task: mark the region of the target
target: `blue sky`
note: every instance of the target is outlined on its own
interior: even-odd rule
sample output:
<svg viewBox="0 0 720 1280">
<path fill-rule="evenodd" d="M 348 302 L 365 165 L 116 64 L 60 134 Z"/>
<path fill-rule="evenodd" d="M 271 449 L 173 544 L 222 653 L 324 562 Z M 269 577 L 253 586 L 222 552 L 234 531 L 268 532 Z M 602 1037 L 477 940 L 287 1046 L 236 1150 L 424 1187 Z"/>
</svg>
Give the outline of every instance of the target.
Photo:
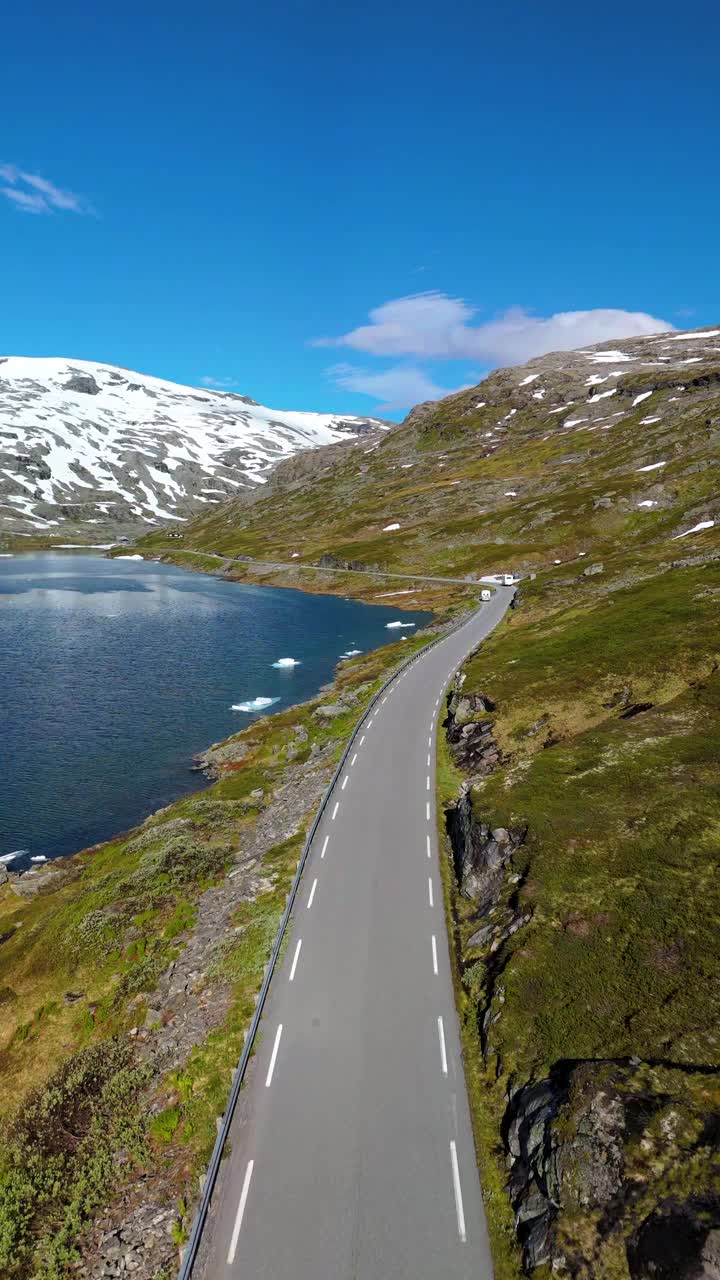
<svg viewBox="0 0 720 1280">
<path fill-rule="evenodd" d="M 478 380 L 486 369 L 549 349 L 657 327 L 656 320 L 683 328 L 719 322 L 716 240 L 720 182 L 716 163 L 718 9 L 700 0 L 687 31 L 670 0 L 607 1 L 599 10 L 559 0 L 497 3 L 294 2 L 259 5 L 126 0 L 120 7 L 75 0 L 9 6 L 3 20 L 2 149 L 0 156 L 0 352 L 100 359 L 191 384 L 211 379 L 279 407 L 383 413 L 397 417 L 415 400 Z"/>
</svg>

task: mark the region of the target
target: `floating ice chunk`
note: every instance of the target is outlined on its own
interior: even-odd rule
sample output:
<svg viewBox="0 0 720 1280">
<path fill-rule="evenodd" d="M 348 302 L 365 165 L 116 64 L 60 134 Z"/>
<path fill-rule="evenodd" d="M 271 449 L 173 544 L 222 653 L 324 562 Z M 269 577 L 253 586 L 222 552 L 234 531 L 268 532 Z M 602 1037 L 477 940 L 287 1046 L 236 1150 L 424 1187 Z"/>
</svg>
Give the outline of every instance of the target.
<svg viewBox="0 0 720 1280">
<path fill-rule="evenodd" d="M 702 531 L 708 528 L 714 527 L 715 521 L 712 519 L 705 521 L 701 521 L 690 529 L 678 535 L 674 536 L 673 540 L 676 540 L 697 532 Z"/>
<path fill-rule="evenodd" d="M 638 472 L 650 472 L 663 467 L 667 465 L 666 461 L 662 461 L 655 463 L 646 465 L 637 469 Z"/>
<path fill-rule="evenodd" d="M 0 863 L 8 863 L 18 857 L 29 855 L 29 850 L 25 849 L 20 849 L 0 856 Z"/>
<path fill-rule="evenodd" d="M 400 524 L 397 522 L 393 522 L 384 527 L 382 531 L 395 531 L 400 528 Z"/>
<path fill-rule="evenodd" d="M 292 668 L 295 666 L 300 664 L 300 660 L 284 657 L 271 664 L 273 668 Z"/>
<path fill-rule="evenodd" d="M 652 391 L 648 391 L 640 394 L 636 396 L 632 403 L 632 407 L 634 407 L 652 395 Z"/>
<path fill-rule="evenodd" d="M 47 857 L 44 855 L 35 855 L 30 858 L 31 863 L 43 863 L 47 861 Z"/>
<path fill-rule="evenodd" d="M 386 624 L 386 629 L 412 628 L 417 625 L 413 622 L 392 621 Z"/>
<path fill-rule="evenodd" d="M 252 712 L 263 710 L 267 707 L 279 701 L 279 698 L 265 697 L 259 696 L 254 699 L 236 704 L 232 704 L 231 709 L 235 711 Z"/>
<path fill-rule="evenodd" d="M 340 655 L 341 658 L 343 659 L 359 655 L 362 651 L 356 648 L 350 649 Z"/>
</svg>

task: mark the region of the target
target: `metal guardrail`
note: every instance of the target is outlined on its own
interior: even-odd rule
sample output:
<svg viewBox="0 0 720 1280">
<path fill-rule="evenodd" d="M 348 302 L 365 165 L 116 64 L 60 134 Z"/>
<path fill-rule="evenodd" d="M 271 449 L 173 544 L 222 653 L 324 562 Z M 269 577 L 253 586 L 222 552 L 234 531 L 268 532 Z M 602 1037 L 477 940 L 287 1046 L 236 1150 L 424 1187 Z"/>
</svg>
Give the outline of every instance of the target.
<svg viewBox="0 0 720 1280">
<path fill-rule="evenodd" d="M 203 1232 L 217 1181 L 225 1146 L 270 987 L 302 877 L 315 835 L 357 735 L 366 719 L 387 689 L 402 671 L 410 667 L 431 649 L 464 626 L 470 619 L 466 615 L 398 665 L 373 697 L 350 734 L 346 746 L 325 792 L 305 842 L 288 897 L 253 1015 L 234 1076 L 226 1108 L 218 1132 L 203 1184 L 201 1197 L 188 1242 L 183 1252 L 177 1280 L 190 1280 L 199 1251 Z"/>
</svg>

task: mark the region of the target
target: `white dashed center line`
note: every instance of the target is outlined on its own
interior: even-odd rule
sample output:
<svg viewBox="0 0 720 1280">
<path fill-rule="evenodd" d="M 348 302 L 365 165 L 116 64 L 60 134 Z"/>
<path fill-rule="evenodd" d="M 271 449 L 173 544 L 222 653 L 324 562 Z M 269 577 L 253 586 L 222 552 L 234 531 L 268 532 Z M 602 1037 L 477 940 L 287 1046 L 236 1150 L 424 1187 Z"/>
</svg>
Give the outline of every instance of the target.
<svg viewBox="0 0 720 1280">
<path fill-rule="evenodd" d="M 447 1075 L 448 1071 L 446 1049 L 443 1023 L 443 1019 L 440 1015 L 437 1020 L 440 1048 L 442 1070 L 444 1075 Z"/>
<path fill-rule="evenodd" d="M 367 723 L 367 726 L 366 726 L 368 729 L 372 726 L 373 720 L 374 719 L 370 718 Z"/>
<path fill-rule="evenodd" d="M 317 876 L 313 881 L 313 882 L 307 904 L 307 909 L 311 908 L 316 890 L 317 884 Z"/>
<path fill-rule="evenodd" d="M 360 739 L 359 746 L 361 747 L 363 744 L 365 740 L 365 735 L 363 735 Z"/>
<path fill-rule="evenodd" d="M 432 880 L 429 876 L 428 880 L 428 884 L 429 902 L 430 907 L 434 907 L 433 888 Z"/>
<path fill-rule="evenodd" d="M 293 982 L 302 945 L 302 939 L 299 939 L 297 945 L 292 964 L 289 981 Z"/>
<path fill-rule="evenodd" d="M 430 858 L 431 856 L 431 840 L 429 832 L 426 837 L 426 841 L 427 857 Z"/>
<path fill-rule="evenodd" d="M 430 792 L 430 776 L 428 775 L 426 779 L 426 790 Z"/>
<path fill-rule="evenodd" d="M 429 800 L 426 804 L 426 820 L 429 821 L 430 819 L 430 805 Z"/>
<path fill-rule="evenodd" d="M 250 1160 L 248 1163 L 242 1187 L 241 1194 L 227 1258 L 227 1265 L 232 1265 L 234 1261 L 240 1232 L 242 1225 L 254 1164 L 254 1160 Z"/>
<path fill-rule="evenodd" d="M 331 818 L 334 821 L 337 815 L 337 814 L 339 807 L 339 802 L 338 800 L 335 804 Z"/>
<path fill-rule="evenodd" d="M 279 1024 L 276 1035 L 265 1084 L 266 1089 L 270 1087 L 272 1080 L 279 1048 L 280 1041 L 283 1028 L 282 1024 Z"/>
<path fill-rule="evenodd" d="M 348 782 L 348 777 L 350 776 L 346 774 L 344 778 L 341 786 L 341 790 L 345 789 Z"/>
<path fill-rule="evenodd" d="M 438 966 L 437 953 L 436 938 L 433 934 L 431 938 L 433 970 L 434 975 L 438 976 Z"/>
<path fill-rule="evenodd" d="M 328 846 L 329 840 L 329 835 L 325 837 L 321 853 L 321 859 L 324 859 L 326 851 Z"/>
<path fill-rule="evenodd" d="M 357 751 L 353 756 L 351 762 L 351 766 L 349 767 L 353 767 L 357 759 Z"/>
<path fill-rule="evenodd" d="M 450 1140 L 450 1150 L 452 1174 L 459 1237 L 462 1242 L 466 1242 L 466 1231 L 461 1188 L 456 1147 L 455 1140 Z"/>
<path fill-rule="evenodd" d="M 431 764 L 431 757 L 430 753 L 428 753 L 427 760 L 427 767 L 430 768 Z"/>
</svg>

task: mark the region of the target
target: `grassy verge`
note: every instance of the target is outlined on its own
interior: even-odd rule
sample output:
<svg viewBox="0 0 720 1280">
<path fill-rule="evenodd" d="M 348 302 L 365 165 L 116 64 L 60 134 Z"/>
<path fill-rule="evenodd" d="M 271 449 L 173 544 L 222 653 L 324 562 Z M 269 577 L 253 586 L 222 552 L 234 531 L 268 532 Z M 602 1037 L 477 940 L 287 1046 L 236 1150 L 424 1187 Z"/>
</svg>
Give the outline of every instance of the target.
<svg viewBox="0 0 720 1280">
<path fill-rule="evenodd" d="M 465 1079 L 468 1093 L 483 1200 L 493 1257 L 496 1280 L 518 1280 L 522 1273 L 521 1257 L 513 1225 L 513 1214 L 505 1189 L 507 1174 L 500 1136 L 501 1115 L 488 1084 L 482 1054 L 475 1006 L 464 983 L 461 934 L 458 924 L 463 908 L 453 870 L 452 850 L 445 826 L 445 813 L 455 802 L 464 777 L 453 762 L 444 733 L 438 732 L 436 781 L 440 865 L 451 967 L 460 1031 Z"/>
</svg>

